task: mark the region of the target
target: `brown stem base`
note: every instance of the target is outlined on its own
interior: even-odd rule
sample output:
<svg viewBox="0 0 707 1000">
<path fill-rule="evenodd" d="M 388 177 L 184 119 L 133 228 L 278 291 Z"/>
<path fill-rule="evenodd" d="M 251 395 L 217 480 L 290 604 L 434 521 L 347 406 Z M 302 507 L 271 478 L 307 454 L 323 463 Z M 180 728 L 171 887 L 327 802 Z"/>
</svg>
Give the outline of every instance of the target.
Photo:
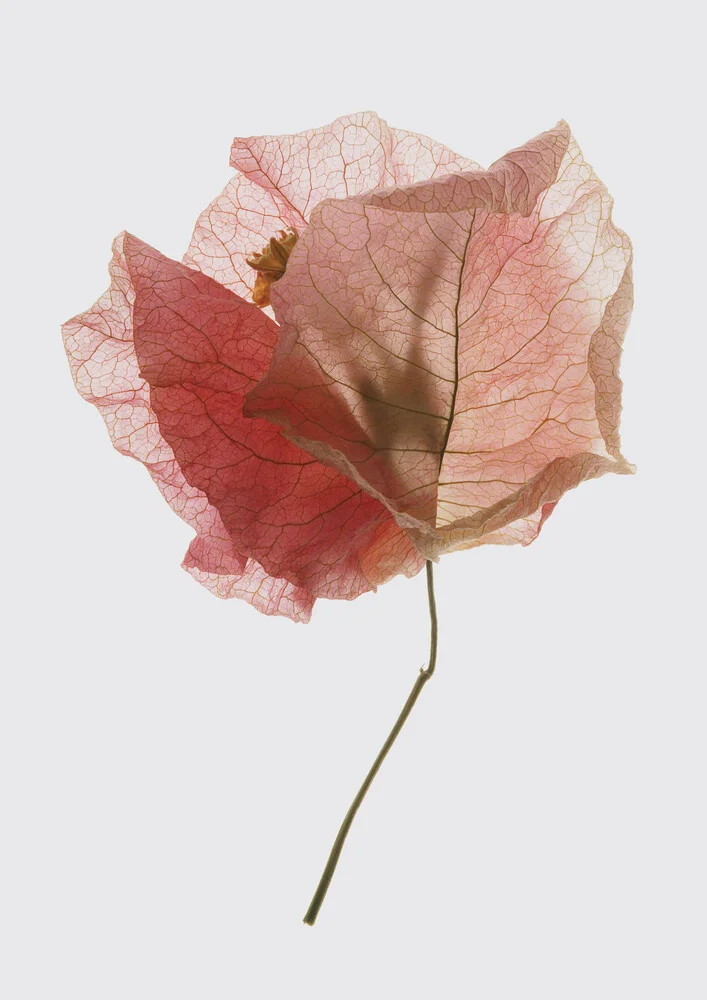
<svg viewBox="0 0 707 1000">
<path fill-rule="evenodd" d="M 304 919 L 304 923 L 310 926 L 314 924 L 329 887 L 339 860 L 345 841 L 357 812 L 376 775 L 414 706 L 422 689 L 434 672 L 436 663 L 438 631 L 432 562 L 428 561 L 426 566 L 428 597 L 431 625 L 430 654 L 427 667 L 421 669 L 410 694 L 386 741 L 381 749 L 351 805 L 342 824 L 331 851 L 321 878 Z"/>
</svg>

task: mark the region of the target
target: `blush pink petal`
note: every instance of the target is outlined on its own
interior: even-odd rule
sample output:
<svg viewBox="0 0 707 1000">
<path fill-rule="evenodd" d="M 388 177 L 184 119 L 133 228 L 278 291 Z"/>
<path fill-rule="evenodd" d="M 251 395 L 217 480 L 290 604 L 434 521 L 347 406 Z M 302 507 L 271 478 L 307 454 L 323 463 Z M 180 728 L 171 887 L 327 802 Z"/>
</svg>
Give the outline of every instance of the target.
<svg viewBox="0 0 707 1000">
<path fill-rule="evenodd" d="M 391 185 L 405 185 L 460 171 L 474 169 L 478 166 L 428 137 L 391 127 L 372 111 L 341 117 L 326 126 L 292 135 L 234 138 L 230 164 L 238 171 L 223 191 L 200 216 L 183 262 L 213 277 L 242 297 L 249 297 L 254 275 L 244 258 L 262 246 L 281 228 L 292 227 L 302 233 L 314 208 L 325 198 L 341 199 Z"/>
<path fill-rule="evenodd" d="M 401 571 L 413 575 L 423 563 L 383 506 L 330 467 L 325 467 L 285 439 L 268 422 L 242 417 L 243 395 L 267 369 L 278 330 L 268 317 L 207 277 L 165 257 L 127 233 L 115 240 L 110 287 L 93 308 L 64 325 L 64 338 L 77 388 L 102 414 L 117 449 L 142 461 L 173 509 L 197 531 L 183 564 L 193 577 L 221 597 L 242 597 L 262 611 L 307 622 L 316 596 L 352 598 Z"/>
<path fill-rule="evenodd" d="M 250 395 L 247 411 L 270 418 L 310 453 L 348 475 L 387 506 L 426 557 L 490 542 L 531 541 L 562 494 L 582 481 L 609 472 L 633 472 L 619 450 L 620 383 L 617 364 L 632 302 L 630 241 L 611 221 L 612 201 L 563 123 L 498 160 L 488 171 L 466 170 L 414 184 L 318 204 L 282 279 L 273 289 L 273 306 L 282 331 L 268 375 Z"/>
</svg>

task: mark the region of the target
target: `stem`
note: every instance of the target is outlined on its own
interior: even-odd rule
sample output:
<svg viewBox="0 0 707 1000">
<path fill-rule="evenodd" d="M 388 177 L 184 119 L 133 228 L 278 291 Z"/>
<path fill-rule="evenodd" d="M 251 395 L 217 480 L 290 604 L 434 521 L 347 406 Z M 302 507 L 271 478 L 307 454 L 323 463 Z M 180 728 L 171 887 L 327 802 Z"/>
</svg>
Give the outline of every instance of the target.
<svg viewBox="0 0 707 1000">
<path fill-rule="evenodd" d="M 357 812 L 378 771 L 406 721 L 422 689 L 434 672 L 437 658 L 438 625 L 434 590 L 433 563 L 429 559 L 426 564 L 427 587 L 431 628 L 430 635 L 430 653 L 427 667 L 421 669 L 410 694 L 397 720 L 352 803 L 342 824 L 331 851 L 321 878 L 304 919 L 304 924 L 314 925 L 319 911 L 327 892 L 339 860 L 345 841 Z"/>
</svg>

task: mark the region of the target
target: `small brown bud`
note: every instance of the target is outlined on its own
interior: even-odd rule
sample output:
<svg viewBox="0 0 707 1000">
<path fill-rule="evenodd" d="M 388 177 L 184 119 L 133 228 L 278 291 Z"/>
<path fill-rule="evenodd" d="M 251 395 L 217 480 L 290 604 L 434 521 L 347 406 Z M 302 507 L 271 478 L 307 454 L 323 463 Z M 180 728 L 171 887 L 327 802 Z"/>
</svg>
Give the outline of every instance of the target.
<svg viewBox="0 0 707 1000">
<path fill-rule="evenodd" d="M 254 253 L 246 258 L 247 264 L 257 272 L 256 279 L 252 294 L 252 301 L 261 308 L 268 306 L 271 300 L 270 293 L 271 287 L 274 282 L 280 279 L 285 272 L 288 259 L 297 241 L 298 235 L 293 229 L 288 231 L 281 230 L 276 237 L 272 237 L 259 254 Z"/>
</svg>

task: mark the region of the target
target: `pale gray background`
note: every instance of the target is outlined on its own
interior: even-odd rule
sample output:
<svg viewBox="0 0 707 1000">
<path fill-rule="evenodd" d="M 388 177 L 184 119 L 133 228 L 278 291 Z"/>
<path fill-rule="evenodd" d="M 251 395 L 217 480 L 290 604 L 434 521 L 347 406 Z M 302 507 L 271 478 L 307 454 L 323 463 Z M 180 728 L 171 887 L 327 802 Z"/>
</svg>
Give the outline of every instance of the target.
<svg viewBox="0 0 707 1000">
<path fill-rule="evenodd" d="M 696 105 L 698 28 L 681 1 L 662 9 L 624 3 L 400 4 L 140 3 L 12 4 L 6 17 L 3 278 L 4 639 L 10 647 L 0 678 L 0 993 L 4 1000 L 325 1000 L 423 998 L 503 1000 L 705 1000 L 706 689 L 703 650 L 705 175 L 702 110 Z M 635 240 L 637 305 L 625 352 L 624 450 L 640 473 L 586 484 L 563 500 L 536 544 L 527 549 L 489 549 L 446 557 L 437 570 L 441 633 L 439 667 L 360 814 L 316 929 L 300 923 L 341 817 L 427 655 L 424 579 L 397 581 L 351 604 L 320 603 L 309 627 L 261 617 L 246 604 L 215 600 L 178 568 L 191 531 L 170 512 L 142 468 L 112 452 L 101 419 L 74 393 L 59 338 L 59 323 L 89 305 L 106 287 L 111 238 L 124 227 L 171 256 L 181 256 L 198 213 L 226 182 L 231 135 L 298 130 L 370 107 L 396 125 L 427 133 L 485 164 L 564 117 L 616 199 L 615 219 Z"/>
</svg>

